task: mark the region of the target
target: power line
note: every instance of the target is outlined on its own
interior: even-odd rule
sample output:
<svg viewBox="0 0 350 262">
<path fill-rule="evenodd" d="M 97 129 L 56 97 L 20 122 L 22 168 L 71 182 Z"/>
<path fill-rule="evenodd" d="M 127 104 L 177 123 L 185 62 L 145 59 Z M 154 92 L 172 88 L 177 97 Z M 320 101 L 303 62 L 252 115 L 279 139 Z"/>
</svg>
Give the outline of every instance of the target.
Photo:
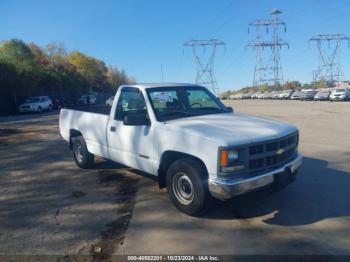
<svg viewBox="0 0 350 262">
<path fill-rule="evenodd" d="M 280 60 L 280 49 L 286 45 L 289 49 L 289 44 L 278 36 L 279 31 L 279 27 L 283 27 L 286 32 L 286 26 L 285 22 L 280 19 L 279 16 L 282 12 L 282 11 L 278 9 L 274 9 L 271 11 L 272 19 L 257 19 L 250 23 L 248 27 L 248 32 L 251 27 L 254 27 L 256 30 L 256 38 L 247 44 L 247 47 L 252 48 L 256 51 L 256 58 L 254 72 L 253 82 L 253 86 L 260 88 L 265 84 L 270 85 L 277 87 L 283 84 L 283 72 Z M 262 35 L 262 29 L 266 29 L 266 35 L 272 28 L 272 39 L 265 40 Z M 266 53 L 270 53 L 267 56 Z M 268 59 L 265 57 L 269 57 Z"/>
<path fill-rule="evenodd" d="M 342 77 L 343 77 L 343 73 L 340 64 L 340 52 L 341 42 L 346 41 L 349 47 L 349 37 L 342 34 L 318 34 L 309 39 L 309 42 L 315 42 L 317 46 L 319 53 L 319 65 L 317 69 L 313 73 L 313 81 L 326 81 L 327 83 L 334 84 L 335 82 L 339 82 Z M 324 47 L 326 42 L 328 46 L 328 50 Z"/>
<path fill-rule="evenodd" d="M 217 97 L 219 94 L 219 89 L 214 73 L 214 64 L 216 52 L 216 48 L 219 46 L 225 46 L 225 43 L 223 41 L 216 39 L 209 39 L 207 40 L 191 40 L 186 42 L 183 46 L 192 48 L 193 55 L 195 59 L 196 69 L 196 78 L 195 82 L 206 86 L 210 88 Z M 209 52 L 209 59 L 205 60 L 205 52 Z M 199 49 L 202 49 L 202 53 L 199 52 Z"/>
</svg>

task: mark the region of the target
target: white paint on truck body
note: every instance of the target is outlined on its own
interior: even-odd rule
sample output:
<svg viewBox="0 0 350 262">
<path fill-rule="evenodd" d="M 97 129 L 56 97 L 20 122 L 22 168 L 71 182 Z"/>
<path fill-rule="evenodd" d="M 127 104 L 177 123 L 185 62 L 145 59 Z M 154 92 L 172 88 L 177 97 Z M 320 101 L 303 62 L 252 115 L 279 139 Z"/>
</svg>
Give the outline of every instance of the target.
<svg viewBox="0 0 350 262">
<path fill-rule="evenodd" d="M 138 88 L 144 96 L 148 114 L 151 122 L 151 126 L 124 126 L 122 121 L 115 121 L 116 104 L 123 86 L 119 88 L 112 104 L 110 116 L 67 109 L 62 109 L 60 115 L 60 131 L 63 138 L 69 142 L 70 129 L 78 130 L 84 136 L 89 152 L 151 174 L 157 176 L 162 154 L 167 151 L 176 151 L 194 156 L 202 160 L 206 167 L 210 177 L 216 177 L 218 172 L 218 151 L 220 147 L 245 145 L 261 141 L 266 141 L 279 138 L 297 131 L 295 126 L 271 119 L 251 116 L 238 113 L 227 113 L 188 117 L 162 122 L 158 122 L 146 92 L 147 88 L 181 86 L 195 86 L 192 84 L 139 84 L 127 86 Z M 116 132 L 110 132 L 111 125 L 116 127 Z"/>
</svg>

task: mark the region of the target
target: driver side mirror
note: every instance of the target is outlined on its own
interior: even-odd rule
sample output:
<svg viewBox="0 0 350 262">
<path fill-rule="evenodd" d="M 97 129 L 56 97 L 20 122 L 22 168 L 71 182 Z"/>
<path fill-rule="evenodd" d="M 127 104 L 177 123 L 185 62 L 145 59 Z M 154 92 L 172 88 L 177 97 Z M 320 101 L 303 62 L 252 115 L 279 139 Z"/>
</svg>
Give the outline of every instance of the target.
<svg viewBox="0 0 350 262">
<path fill-rule="evenodd" d="M 233 113 L 234 111 L 232 107 L 226 107 L 226 108 L 228 111 L 229 112 Z"/>
<path fill-rule="evenodd" d="M 146 126 L 150 125 L 150 121 L 148 118 L 147 114 L 143 113 L 133 113 L 135 114 L 130 114 L 124 117 L 123 122 L 124 125 L 129 126 Z"/>
</svg>

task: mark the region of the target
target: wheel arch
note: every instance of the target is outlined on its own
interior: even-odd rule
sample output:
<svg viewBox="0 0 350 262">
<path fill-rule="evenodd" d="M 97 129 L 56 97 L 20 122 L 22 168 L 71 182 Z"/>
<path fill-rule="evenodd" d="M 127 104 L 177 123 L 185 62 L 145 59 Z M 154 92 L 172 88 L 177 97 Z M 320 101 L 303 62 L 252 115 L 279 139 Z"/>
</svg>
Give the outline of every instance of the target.
<svg viewBox="0 0 350 262">
<path fill-rule="evenodd" d="M 205 170 L 207 175 L 208 175 L 208 171 L 204 161 L 197 157 L 193 155 L 177 151 L 168 150 L 168 151 L 163 152 L 160 159 L 160 164 L 158 170 L 158 178 L 159 188 L 165 188 L 166 186 L 166 173 L 171 164 L 175 161 L 181 159 L 185 158 L 194 160 L 199 162 Z"/>
</svg>

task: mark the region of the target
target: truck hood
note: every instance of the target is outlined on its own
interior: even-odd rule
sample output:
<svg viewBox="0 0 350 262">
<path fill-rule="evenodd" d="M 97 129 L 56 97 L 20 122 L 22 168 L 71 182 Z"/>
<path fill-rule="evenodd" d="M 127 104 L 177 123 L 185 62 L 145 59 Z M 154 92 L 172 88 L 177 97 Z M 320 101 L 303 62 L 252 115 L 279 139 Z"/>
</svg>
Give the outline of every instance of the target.
<svg viewBox="0 0 350 262">
<path fill-rule="evenodd" d="M 284 136 L 297 131 L 295 126 L 282 122 L 267 118 L 258 117 L 237 113 L 224 113 L 222 114 L 216 114 L 178 119 L 166 122 L 165 127 L 167 127 L 178 132 L 182 132 L 197 136 L 203 137 L 209 140 L 214 140 L 222 146 L 226 146 L 253 143 L 273 139 Z"/>
</svg>

